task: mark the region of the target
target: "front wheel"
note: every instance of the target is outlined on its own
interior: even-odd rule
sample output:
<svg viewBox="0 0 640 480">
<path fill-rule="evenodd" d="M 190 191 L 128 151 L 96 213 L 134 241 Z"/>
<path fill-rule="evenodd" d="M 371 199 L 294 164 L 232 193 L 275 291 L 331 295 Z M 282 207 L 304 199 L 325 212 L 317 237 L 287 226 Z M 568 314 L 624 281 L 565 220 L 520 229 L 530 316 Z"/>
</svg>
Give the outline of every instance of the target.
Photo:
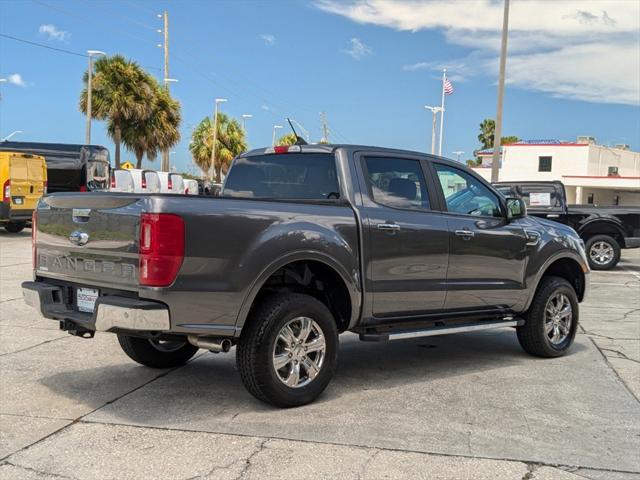
<svg viewBox="0 0 640 480">
<path fill-rule="evenodd" d="M 540 282 L 534 298 L 528 311 L 525 316 L 525 324 L 517 328 L 517 336 L 520 344 L 525 351 L 531 355 L 548 358 L 561 356 L 565 354 L 573 342 L 576 334 L 579 319 L 578 300 L 575 291 L 569 282 L 563 278 L 557 277 L 544 277 Z"/>
<path fill-rule="evenodd" d="M 154 368 L 170 368 L 182 365 L 192 358 L 198 350 L 198 348 L 185 341 L 171 341 L 155 340 L 118 334 L 118 340 L 122 349 L 127 356 L 139 364 Z"/>
<path fill-rule="evenodd" d="M 25 227 L 26 226 L 26 222 L 9 222 L 4 225 L 5 230 L 10 233 L 18 233 L 22 231 Z"/>
<path fill-rule="evenodd" d="M 325 305 L 313 297 L 306 294 L 280 294 L 267 298 L 259 307 L 255 309 L 246 324 L 236 350 L 236 361 L 243 383 L 249 392 L 258 399 L 279 407 L 294 407 L 309 403 L 319 396 L 331 380 L 337 364 L 338 334 L 335 320 Z"/>
<path fill-rule="evenodd" d="M 607 235 L 597 235 L 588 239 L 585 247 L 587 254 L 589 265 L 592 270 L 608 270 L 614 268 L 619 261 L 621 254 L 621 249 L 619 244 L 614 238 Z"/>
</svg>

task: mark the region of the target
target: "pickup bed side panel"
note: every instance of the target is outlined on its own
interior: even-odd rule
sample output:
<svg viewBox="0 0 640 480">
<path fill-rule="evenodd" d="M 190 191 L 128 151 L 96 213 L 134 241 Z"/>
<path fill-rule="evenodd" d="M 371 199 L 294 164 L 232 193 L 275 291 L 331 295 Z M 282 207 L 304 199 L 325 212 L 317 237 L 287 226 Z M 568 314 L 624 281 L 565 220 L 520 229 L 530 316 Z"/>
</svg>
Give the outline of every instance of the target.
<svg viewBox="0 0 640 480">
<path fill-rule="evenodd" d="M 184 217 L 187 238 L 184 262 L 175 283 L 168 289 L 140 288 L 139 297 L 164 302 L 170 307 L 172 330 L 179 332 L 216 335 L 237 335 L 257 289 L 273 270 L 289 260 L 316 259 L 334 267 L 343 278 L 358 311 L 360 294 L 358 260 L 359 256 L 357 224 L 354 214 L 350 207 L 342 205 L 276 202 L 211 198 L 190 198 L 153 196 L 153 212 L 170 212 Z"/>
</svg>

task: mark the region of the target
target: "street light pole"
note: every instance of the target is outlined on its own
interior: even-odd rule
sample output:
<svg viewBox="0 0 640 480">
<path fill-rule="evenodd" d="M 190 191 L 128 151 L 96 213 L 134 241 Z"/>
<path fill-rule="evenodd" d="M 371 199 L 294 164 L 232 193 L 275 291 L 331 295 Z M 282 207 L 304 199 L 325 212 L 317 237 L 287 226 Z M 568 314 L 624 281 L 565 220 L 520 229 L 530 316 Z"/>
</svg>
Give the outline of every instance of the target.
<svg viewBox="0 0 640 480">
<path fill-rule="evenodd" d="M 217 137 L 217 129 L 218 111 L 218 107 L 219 103 L 227 102 L 227 99 L 221 98 L 216 98 L 215 101 L 214 113 L 213 128 L 213 135 L 211 156 L 210 175 L 210 180 L 214 182 L 215 168 L 216 149 Z"/>
<path fill-rule="evenodd" d="M 280 125 L 275 125 L 273 126 L 272 141 L 272 146 L 275 146 L 276 142 L 276 131 L 277 129 L 281 129 L 284 127 Z"/>
<path fill-rule="evenodd" d="M 431 154 L 434 155 L 435 153 L 436 131 L 437 114 L 442 111 L 443 111 L 442 107 L 436 107 L 425 105 L 424 108 L 430 110 L 432 113 L 432 129 L 431 150 Z"/>
<path fill-rule="evenodd" d="M 163 30 L 164 40 L 163 44 L 164 54 L 164 85 L 168 93 L 169 90 L 169 83 L 174 80 L 169 78 L 169 20 L 168 13 L 165 9 L 162 14 L 163 24 Z M 170 157 L 169 152 L 166 148 L 162 153 L 161 170 L 166 172 L 170 171 Z"/>
<path fill-rule="evenodd" d="M 491 182 L 497 182 L 499 178 L 501 138 L 502 130 L 503 102 L 505 80 L 506 62 L 507 50 L 508 30 L 509 8 L 510 0 L 504 0 L 504 7 L 502 33 L 498 89 L 497 109 L 494 136 L 492 163 L 491 178 Z"/>
<path fill-rule="evenodd" d="M 87 94 L 87 106 L 86 108 L 87 112 L 85 138 L 85 144 L 87 145 L 91 144 L 91 132 L 92 110 L 92 88 L 93 66 L 93 55 L 106 55 L 105 53 L 100 51 L 94 50 L 87 50 L 88 58 L 88 71 Z"/>
<path fill-rule="evenodd" d="M 242 129 L 246 137 L 246 119 L 252 118 L 254 116 L 251 114 L 243 114 L 241 115 L 242 121 Z"/>
<path fill-rule="evenodd" d="M 452 153 L 457 156 L 457 161 L 460 162 L 460 159 L 461 155 L 465 153 L 464 151 L 453 151 Z"/>
</svg>

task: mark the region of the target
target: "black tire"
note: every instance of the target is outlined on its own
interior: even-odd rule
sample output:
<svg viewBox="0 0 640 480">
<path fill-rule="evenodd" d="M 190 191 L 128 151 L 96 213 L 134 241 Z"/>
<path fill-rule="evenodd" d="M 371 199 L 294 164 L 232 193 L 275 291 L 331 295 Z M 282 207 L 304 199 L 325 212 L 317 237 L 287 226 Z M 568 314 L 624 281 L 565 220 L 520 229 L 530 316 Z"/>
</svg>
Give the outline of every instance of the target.
<svg viewBox="0 0 640 480">
<path fill-rule="evenodd" d="M 22 231 L 25 227 L 26 226 L 26 222 L 9 222 L 4 225 L 5 230 L 10 233 L 18 233 Z"/>
<path fill-rule="evenodd" d="M 606 235 L 596 235 L 587 240 L 585 247 L 590 268 L 593 270 L 608 270 L 614 268 L 620 260 L 621 252 L 621 247 L 617 240 L 610 236 Z M 601 245 L 604 244 L 613 249 L 613 255 L 610 260 L 603 262 L 599 262 L 592 259 L 591 251 L 594 245 Z"/>
<path fill-rule="evenodd" d="M 284 408 L 300 406 L 311 402 L 321 394 L 333 377 L 337 363 L 338 347 L 338 334 L 335 319 L 325 305 L 313 297 L 303 294 L 289 293 L 273 295 L 267 298 L 253 310 L 243 329 L 236 351 L 236 362 L 243 383 L 249 392 L 259 400 Z M 298 317 L 307 317 L 312 319 L 321 330 L 325 340 L 324 360 L 317 376 L 306 385 L 295 388 L 286 385 L 280 379 L 273 365 L 274 350 L 280 330 L 289 322 Z"/>
<path fill-rule="evenodd" d="M 574 289 L 568 281 L 563 278 L 550 276 L 542 278 L 529 309 L 524 316 L 525 324 L 517 328 L 517 336 L 520 344 L 527 353 L 535 356 L 547 358 L 558 357 L 564 355 L 574 341 L 577 330 L 579 318 L 578 299 Z M 558 344 L 554 344 L 545 332 L 545 315 L 547 304 L 556 293 L 564 294 L 570 303 L 572 311 L 572 319 L 569 332 L 565 339 Z"/>
<path fill-rule="evenodd" d="M 134 337 L 122 334 L 118 334 L 118 340 L 122 349 L 127 356 L 139 364 L 153 368 L 170 368 L 182 365 L 192 358 L 199 349 L 187 342 L 170 342 L 162 343 L 144 338 Z"/>
</svg>

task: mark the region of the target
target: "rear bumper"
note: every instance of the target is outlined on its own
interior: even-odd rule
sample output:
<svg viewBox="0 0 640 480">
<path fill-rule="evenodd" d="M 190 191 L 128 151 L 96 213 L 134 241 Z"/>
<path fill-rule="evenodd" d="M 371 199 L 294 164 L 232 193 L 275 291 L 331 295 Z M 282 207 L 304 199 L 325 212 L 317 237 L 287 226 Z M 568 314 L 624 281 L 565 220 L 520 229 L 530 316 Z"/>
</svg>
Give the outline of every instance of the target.
<svg viewBox="0 0 640 480">
<path fill-rule="evenodd" d="M 93 331 L 116 331 L 120 330 L 165 332 L 170 330 L 170 318 L 168 309 L 166 305 L 156 302 L 121 296 L 113 295 L 104 296 L 97 299 L 93 314 L 76 311 L 70 307 L 62 287 L 42 282 L 22 282 L 23 296 L 26 304 L 31 306 L 46 318 L 62 321 L 70 321 L 82 328 Z"/>
<path fill-rule="evenodd" d="M 636 248 L 640 247 L 640 237 L 625 237 L 624 240 L 624 244 L 625 242 L 624 248 Z"/>
<path fill-rule="evenodd" d="M 30 221 L 32 216 L 33 209 L 24 209 L 26 208 L 19 209 L 15 208 L 11 208 L 10 204 L 6 202 L 0 202 L 0 220 L 4 222 L 9 221 Z"/>
</svg>

